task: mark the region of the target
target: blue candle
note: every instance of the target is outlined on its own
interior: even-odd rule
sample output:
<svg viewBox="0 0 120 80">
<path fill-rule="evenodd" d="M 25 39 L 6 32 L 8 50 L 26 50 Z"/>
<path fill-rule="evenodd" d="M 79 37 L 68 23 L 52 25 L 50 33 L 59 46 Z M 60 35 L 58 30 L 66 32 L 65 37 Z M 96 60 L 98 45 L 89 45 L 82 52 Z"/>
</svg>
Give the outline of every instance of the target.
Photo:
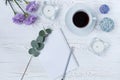
<svg viewBox="0 0 120 80">
<path fill-rule="evenodd" d="M 108 13 L 110 9 L 108 5 L 104 4 L 102 5 L 101 5 L 99 9 L 102 14 L 107 14 Z"/>
</svg>

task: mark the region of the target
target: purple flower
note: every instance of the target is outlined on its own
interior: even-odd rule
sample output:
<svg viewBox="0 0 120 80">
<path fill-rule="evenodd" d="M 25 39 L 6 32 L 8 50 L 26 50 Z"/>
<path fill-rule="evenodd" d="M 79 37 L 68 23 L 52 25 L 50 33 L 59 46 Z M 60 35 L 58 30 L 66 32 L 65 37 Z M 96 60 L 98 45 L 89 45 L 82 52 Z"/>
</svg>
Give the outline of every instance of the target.
<svg viewBox="0 0 120 80">
<path fill-rule="evenodd" d="M 26 11 L 30 12 L 34 12 L 38 10 L 39 6 L 39 4 L 38 4 L 34 1 L 31 2 L 30 1 L 26 7 Z"/>
<path fill-rule="evenodd" d="M 25 15 L 20 13 L 18 13 L 12 18 L 14 23 L 18 24 L 22 24 L 25 19 Z"/>
<path fill-rule="evenodd" d="M 28 25 L 35 23 L 35 22 L 37 19 L 38 18 L 32 15 L 28 15 L 24 21 L 25 24 Z"/>
</svg>

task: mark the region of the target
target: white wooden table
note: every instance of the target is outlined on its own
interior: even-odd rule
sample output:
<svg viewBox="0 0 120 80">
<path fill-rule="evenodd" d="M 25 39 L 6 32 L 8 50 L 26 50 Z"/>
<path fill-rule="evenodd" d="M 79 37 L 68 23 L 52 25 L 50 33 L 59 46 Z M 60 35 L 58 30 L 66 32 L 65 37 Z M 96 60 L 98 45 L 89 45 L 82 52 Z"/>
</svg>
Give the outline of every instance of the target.
<svg viewBox="0 0 120 80">
<path fill-rule="evenodd" d="M 1 0 L 0 5 L 0 55 L 0 80 L 20 80 L 21 77 L 27 63 L 30 57 L 28 53 L 28 49 L 30 48 L 30 44 L 31 40 L 35 39 L 37 34 L 40 30 L 42 25 L 46 26 L 49 25 L 53 25 L 54 28 L 59 27 L 61 27 L 64 31 L 67 38 L 70 44 L 70 45 L 75 47 L 75 52 L 74 52 L 79 62 L 80 66 L 79 68 L 67 74 L 66 80 L 120 80 L 120 50 L 119 52 L 120 44 L 120 9 L 119 11 L 120 5 L 120 1 L 118 0 L 52 0 L 52 1 L 61 6 L 61 10 L 57 20 L 53 21 L 51 21 L 47 20 L 42 17 L 41 16 L 40 22 L 35 25 L 31 26 L 19 25 L 13 24 L 11 19 L 13 15 L 11 9 L 5 5 L 3 0 Z M 108 17 L 112 18 L 115 22 L 115 28 L 112 32 L 108 33 L 106 33 L 96 29 L 89 35 L 84 37 L 80 37 L 70 32 L 65 25 L 64 18 L 65 20 L 65 14 L 70 7 L 76 3 L 84 3 L 94 9 L 97 14 L 98 18 L 98 22 L 104 17 Z M 26 74 L 24 80 L 49 80 L 44 69 L 41 65 L 37 58 L 34 58 L 32 61 Z M 90 52 L 88 49 L 89 44 L 94 37 L 97 37 L 102 39 L 110 43 L 111 47 L 110 48 L 104 56 L 98 56 Z M 110 10 L 109 14 L 105 15 L 100 14 L 99 10 L 98 9 L 101 4 L 107 4 L 109 5 L 111 10 Z"/>
</svg>

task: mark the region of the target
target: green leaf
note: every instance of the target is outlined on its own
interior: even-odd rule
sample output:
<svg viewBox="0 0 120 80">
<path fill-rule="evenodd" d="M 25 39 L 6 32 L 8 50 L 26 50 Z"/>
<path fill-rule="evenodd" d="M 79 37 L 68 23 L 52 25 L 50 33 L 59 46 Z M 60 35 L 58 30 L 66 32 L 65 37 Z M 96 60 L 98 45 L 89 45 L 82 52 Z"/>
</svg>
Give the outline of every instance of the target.
<svg viewBox="0 0 120 80">
<path fill-rule="evenodd" d="M 33 55 L 34 57 L 38 57 L 40 53 L 36 50 L 37 49 L 32 48 L 30 49 L 29 50 L 29 54 Z"/>
<path fill-rule="evenodd" d="M 33 54 L 34 57 L 38 57 L 40 55 L 40 51 L 39 53 L 38 51 Z"/>
<path fill-rule="evenodd" d="M 34 48 L 38 48 L 39 46 L 37 42 L 38 41 L 33 40 L 31 43 L 31 46 Z"/>
<path fill-rule="evenodd" d="M 29 51 L 29 54 L 33 54 L 34 52 L 34 48 L 30 48 L 32 49 L 29 49 L 28 53 Z"/>
<path fill-rule="evenodd" d="M 32 47 L 33 48 L 29 49 L 28 53 L 29 51 L 29 54 L 33 55 L 34 57 L 38 57 L 40 54 L 40 52 L 38 52 L 44 48 L 44 42 L 46 38 L 52 31 L 51 29 L 43 29 L 45 30 L 41 30 L 39 33 L 39 35 L 36 40 L 31 41 L 31 45 Z"/>
<path fill-rule="evenodd" d="M 44 37 L 45 36 L 46 36 L 44 29 L 43 31 L 42 29 L 39 33 L 39 35 Z"/>
<path fill-rule="evenodd" d="M 47 30 L 46 28 L 46 31 L 49 35 L 52 31 L 52 30 L 48 28 Z"/>
<path fill-rule="evenodd" d="M 37 38 L 37 42 L 41 43 L 44 42 L 44 37 L 42 36 L 38 36 Z"/>
<path fill-rule="evenodd" d="M 37 50 L 42 50 L 44 48 L 44 44 L 42 43 L 38 43 L 39 47 L 38 46 Z"/>
</svg>

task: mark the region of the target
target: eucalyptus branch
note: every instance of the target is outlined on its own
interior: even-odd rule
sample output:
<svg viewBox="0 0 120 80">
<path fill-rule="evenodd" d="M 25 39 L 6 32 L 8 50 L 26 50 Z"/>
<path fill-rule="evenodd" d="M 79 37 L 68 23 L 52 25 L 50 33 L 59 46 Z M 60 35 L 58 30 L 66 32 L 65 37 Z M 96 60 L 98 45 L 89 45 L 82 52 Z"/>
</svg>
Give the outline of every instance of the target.
<svg viewBox="0 0 120 80">
<path fill-rule="evenodd" d="M 43 29 L 45 33 L 47 33 L 45 27 L 43 25 Z"/>
<path fill-rule="evenodd" d="M 25 15 L 26 13 L 19 4 L 16 0 L 13 1 L 17 4 L 17 5 L 23 12 Z"/>
<path fill-rule="evenodd" d="M 6 4 L 8 2 L 11 8 L 14 13 L 15 15 L 16 13 L 16 12 L 13 7 L 10 1 L 11 0 L 6 0 Z"/>
<path fill-rule="evenodd" d="M 30 64 L 33 57 L 32 55 L 29 60 L 29 62 L 28 62 L 26 67 L 20 80 L 23 80 L 24 77 Z"/>
<path fill-rule="evenodd" d="M 30 48 L 28 52 L 29 52 L 30 55 L 32 55 L 30 59 L 29 58 L 29 62 L 28 62 L 26 67 L 20 80 L 24 80 L 23 79 L 26 73 L 31 61 L 33 57 L 38 57 L 40 55 L 40 51 L 44 48 L 44 38 L 46 38 L 47 37 L 45 33 L 46 30 L 47 34 L 51 34 L 52 30 L 48 28 L 49 29 L 41 30 L 39 33 L 39 35 L 37 39 L 36 40 L 32 40 L 31 43 L 32 48 Z"/>
</svg>

